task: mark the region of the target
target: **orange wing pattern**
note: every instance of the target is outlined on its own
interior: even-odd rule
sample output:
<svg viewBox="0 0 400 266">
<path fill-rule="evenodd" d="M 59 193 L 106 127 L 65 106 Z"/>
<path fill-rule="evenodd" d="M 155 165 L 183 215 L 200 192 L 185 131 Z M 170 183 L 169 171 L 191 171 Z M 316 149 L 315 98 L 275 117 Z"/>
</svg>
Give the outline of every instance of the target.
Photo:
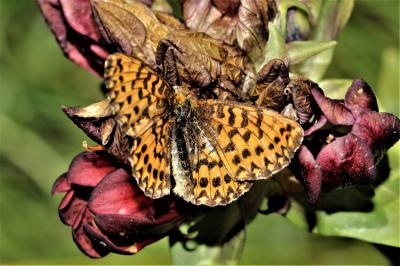
<svg viewBox="0 0 400 266">
<path fill-rule="evenodd" d="M 303 130 L 299 124 L 271 110 L 235 102 L 226 102 L 214 100 L 200 100 L 193 97 L 189 91 L 183 102 L 190 104 L 183 106 L 180 101 L 174 102 L 175 92 L 156 72 L 137 59 L 120 54 L 115 54 L 110 56 L 106 62 L 105 75 L 108 97 L 116 119 L 125 135 L 131 137 L 131 158 L 132 172 L 142 190 L 150 197 L 157 198 L 170 193 L 172 172 L 175 183 L 172 191 L 187 201 L 197 205 L 201 204 L 209 206 L 226 205 L 248 191 L 255 180 L 268 178 L 288 165 L 303 140 Z M 174 123 L 177 115 L 186 122 Z M 183 118 L 182 108 L 190 108 Z"/>
<path fill-rule="evenodd" d="M 169 138 L 172 121 L 168 112 L 169 104 L 168 100 L 173 91 L 152 69 L 137 59 L 120 54 L 112 54 L 107 60 L 105 64 L 105 83 L 108 90 L 107 94 L 111 105 L 114 109 L 115 116 L 123 131 L 128 136 L 132 137 L 131 160 L 133 175 L 136 179 L 140 188 L 149 196 L 153 198 L 157 198 L 170 193 L 170 142 Z"/>
<path fill-rule="evenodd" d="M 186 175 L 174 174 L 174 178 L 176 182 L 174 189 L 174 193 L 184 198 L 185 200 L 197 205 L 203 204 L 209 206 L 226 205 L 239 197 L 251 188 L 252 182 L 243 182 L 234 180 L 228 172 L 219 155 L 212 137 L 210 137 L 209 126 L 201 123 L 204 121 L 196 119 L 189 124 L 186 133 L 184 137 L 188 147 L 188 162 L 190 166 L 190 171 Z M 177 159 L 174 156 L 172 160 Z"/>
<path fill-rule="evenodd" d="M 188 129 L 185 136 L 189 149 L 189 160 L 192 172 L 190 178 L 186 176 L 176 177 L 182 185 L 174 187 L 174 192 L 192 203 L 212 206 L 228 204 L 250 189 L 254 180 L 266 179 L 288 165 L 295 152 L 301 144 L 303 136 L 303 130 L 299 124 L 273 111 L 243 104 L 217 101 L 216 100 L 198 101 L 194 100 L 194 106 L 193 111 L 194 115 L 189 123 Z"/>
<path fill-rule="evenodd" d="M 227 102 L 222 102 L 211 100 L 205 102 L 205 109 L 208 109 L 210 126 L 216 129 L 215 137 L 219 155 L 230 173 L 234 179 L 239 181 L 264 179 L 279 171 L 288 165 L 302 142 L 303 138 L 303 131 L 301 126 L 296 122 L 272 110 L 244 104 Z"/>
</svg>

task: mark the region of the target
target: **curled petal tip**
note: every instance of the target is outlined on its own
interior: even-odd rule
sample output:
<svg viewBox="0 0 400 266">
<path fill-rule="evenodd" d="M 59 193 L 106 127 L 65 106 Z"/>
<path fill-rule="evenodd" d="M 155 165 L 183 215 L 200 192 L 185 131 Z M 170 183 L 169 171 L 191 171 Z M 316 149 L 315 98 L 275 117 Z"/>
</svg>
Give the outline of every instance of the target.
<svg viewBox="0 0 400 266">
<path fill-rule="evenodd" d="M 364 140 L 368 144 L 372 151 L 374 155 L 376 162 L 380 160 L 390 147 L 394 145 L 400 138 L 400 120 L 395 116 L 391 114 L 372 111 L 366 111 L 359 114 L 351 132 Z"/>
<path fill-rule="evenodd" d="M 56 193 L 67 192 L 69 189 L 70 191 L 70 185 L 66 177 L 67 177 L 67 173 L 65 173 L 59 177 L 54 183 L 51 190 L 51 194 L 52 196 L 56 194 Z"/>
<path fill-rule="evenodd" d="M 328 98 L 319 90 L 312 88 L 311 91 L 312 95 L 321 111 L 330 123 L 334 125 L 352 125 L 354 122 L 354 118 L 351 112 L 347 109 L 342 101 L 336 100 L 332 100 Z"/>
<path fill-rule="evenodd" d="M 346 108 L 352 112 L 355 117 L 359 115 L 361 111 L 367 109 L 375 111 L 378 111 L 378 107 L 376 98 L 371 88 L 364 80 L 360 79 L 355 79 L 352 84 L 348 90 L 345 96 L 345 104 Z"/>
</svg>

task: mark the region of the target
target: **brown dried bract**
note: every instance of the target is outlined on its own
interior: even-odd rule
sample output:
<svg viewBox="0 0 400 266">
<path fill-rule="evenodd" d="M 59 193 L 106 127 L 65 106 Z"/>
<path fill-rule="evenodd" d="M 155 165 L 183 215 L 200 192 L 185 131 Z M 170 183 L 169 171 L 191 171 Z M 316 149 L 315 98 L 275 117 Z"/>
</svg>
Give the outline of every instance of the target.
<svg viewBox="0 0 400 266">
<path fill-rule="evenodd" d="M 172 15 L 168 13 L 159 11 L 153 11 L 155 15 L 158 19 L 160 22 L 169 27 L 178 30 L 182 30 L 186 28 L 184 24 L 178 19 Z"/>
<path fill-rule="evenodd" d="M 130 167 L 129 157 L 130 153 L 131 140 L 129 137 L 122 133 L 120 125 L 117 123 L 112 110 L 109 105 L 109 101 L 105 100 L 100 102 L 93 104 L 83 108 L 75 107 L 63 107 L 63 110 L 66 115 L 94 141 L 101 144 L 108 152 L 121 162 Z"/>
<path fill-rule="evenodd" d="M 206 0 L 202 1 L 194 0 L 185 0 L 183 3 L 183 13 L 186 25 L 190 29 L 194 31 L 205 32 L 215 38 L 226 42 L 232 44 L 236 41 L 241 48 L 246 51 L 252 59 L 257 58 L 262 52 L 268 38 L 268 22 L 273 17 L 275 6 L 273 1 L 267 0 Z"/>
<path fill-rule="evenodd" d="M 123 53 L 137 57 L 151 66 L 155 67 L 155 56 L 157 45 L 161 39 L 165 38 L 169 32 L 178 27 L 178 21 L 170 16 L 157 12 L 155 15 L 150 8 L 140 2 L 120 0 L 92 0 L 95 19 L 99 26 L 103 35 L 110 42 L 116 45 Z M 163 24 L 164 21 L 167 25 Z"/>
<path fill-rule="evenodd" d="M 254 90 L 255 82 L 254 68 L 250 60 L 241 49 L 215 39 L 204 33 L 192 32 L 185 30 L 177 30 L 168 34 L 166 38 L 160 41 L 157 50 L 156 62 L 159 70 L 163 73 L 168 82 L 173 85 L 177 82 L 181 82 L 200 89 L 207 88 L 211 91 L 215 89 L 227 92 L 236 98 L 238 97 L 247 98 L 248 94 Z M 221 91 L 216 94 L 224 95 Z"/>
</svg>

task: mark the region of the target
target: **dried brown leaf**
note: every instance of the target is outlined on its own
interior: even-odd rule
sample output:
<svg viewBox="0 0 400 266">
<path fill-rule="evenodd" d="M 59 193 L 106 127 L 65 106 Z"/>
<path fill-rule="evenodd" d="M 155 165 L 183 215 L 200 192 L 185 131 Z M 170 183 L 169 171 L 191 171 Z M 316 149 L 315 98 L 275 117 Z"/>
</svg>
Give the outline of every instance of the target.
<svg viewBox="0 0 400 266">
<path fill-rule="evenodd" d="M 155 14 L 145 5 L 139 2 L 124 0 L 92 0 L 96 20 L 107 37 L 120 48 L 123 53 L 134 56 L 142 60 L 151 66 L 155 67 L 155 55 L 158 42 L 168 34 L 172 29 L 160 22 Z"/>
<path fill-rule="evenodd" d="M 196 32 L 192 32 L 185 30 L 177 30 L 170 33 L 160 44 L 157 53 L 157 62 L 161 68 L 171 64 L 164 60 L 169 60 L 166 52 L 172 48 L 174 58 L 179 76 L 181 81 L 195 87 L 203 88 L 216 86 L 228 91 L 237 96 L 244 96 L 248 91 L 252 91 L 255 86 L 254 68 L 250 60 L 241 49 L 227 44 L 221 41 L 215 39 L 204 33 Z"/>
</svg>

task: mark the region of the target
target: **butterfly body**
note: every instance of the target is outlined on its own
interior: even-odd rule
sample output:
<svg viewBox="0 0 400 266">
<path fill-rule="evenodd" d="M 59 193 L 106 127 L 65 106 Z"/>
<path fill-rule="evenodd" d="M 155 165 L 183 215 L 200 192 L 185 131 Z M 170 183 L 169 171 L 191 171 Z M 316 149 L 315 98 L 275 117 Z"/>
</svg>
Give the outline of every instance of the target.
<svg viewBox="0 0 400 266">
<path fill-rule="evenodd" d="M 132 169 L 132 174 L 145 194 L 153 198 L 158 198 L 173 193 L 194 204 L 212 206 L 228 204 L 250 189 L 255 180 L 268 178 L 288 165 L 295 152 L 302 142 L 303 132 L 299 124 L 271 110 L 243 103 L 206 99 L 199 99 L 187 87 L 170 85 L 155 71 L 137 59 L 120 54 L 115 54 L 110 56 L 106 63 L 105 77 L 110 107 L 114 110 L 114 116 L 123 134 L 130 138 L 130 162 Z"/>
</svg>

